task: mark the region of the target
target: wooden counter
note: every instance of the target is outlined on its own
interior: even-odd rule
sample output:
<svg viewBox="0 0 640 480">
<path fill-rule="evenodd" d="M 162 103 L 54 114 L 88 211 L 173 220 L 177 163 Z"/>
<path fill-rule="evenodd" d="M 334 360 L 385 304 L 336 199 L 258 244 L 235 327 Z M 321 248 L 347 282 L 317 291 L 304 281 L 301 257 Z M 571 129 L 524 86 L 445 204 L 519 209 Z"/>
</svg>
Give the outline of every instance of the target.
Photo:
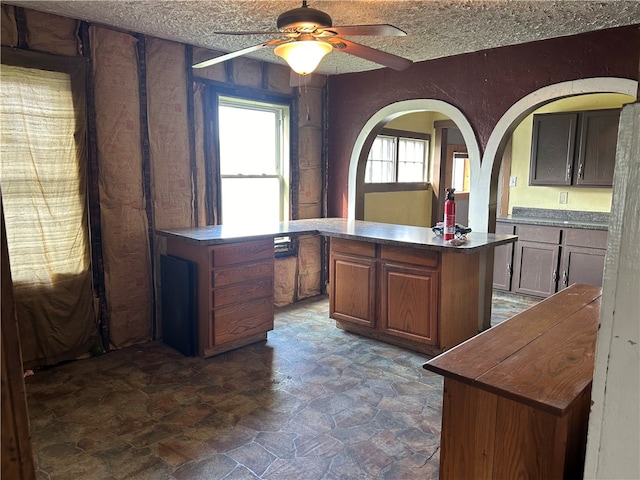
<svg viewBox="0 0 640 480">
<path fill-rule="evenodd" d="M 445 376 L 441 441 L 440 479 L 582 478 L 599 313 L 601 292 L 599 288 L 585 285 L 573 285 L 529 309 L 461 344 L 426 363 L 424 368 Z"/>
<path fill-rule="evenodd" d="M 331 238 L 330 285 L 331 315 L 341 328 L 430 354 L 436 354 L 459 343 L 476 334 L 478 330 L 478 301 L 480 254 L 483 250 L 515 241 L 517 236 L 471 232 L 466 243 L 460 246 L 450 246 L 428 228 L 413 227 L 333 218 L 290 221 L 272 225 L 232 227 L 218 226 L 160 231 L 156 234 L 166 238 L 166 254 L 190 261 L 197 266 L 197 303 L 198 355 L 209 356 L 265 339 L 267 331 L 273 329 L 273 273 L 274 269 L 273 238 L 287 235 L 320 234 Z M 368 323 L 363 325 L 360 317 L 362 307 Z"/>
</svg>

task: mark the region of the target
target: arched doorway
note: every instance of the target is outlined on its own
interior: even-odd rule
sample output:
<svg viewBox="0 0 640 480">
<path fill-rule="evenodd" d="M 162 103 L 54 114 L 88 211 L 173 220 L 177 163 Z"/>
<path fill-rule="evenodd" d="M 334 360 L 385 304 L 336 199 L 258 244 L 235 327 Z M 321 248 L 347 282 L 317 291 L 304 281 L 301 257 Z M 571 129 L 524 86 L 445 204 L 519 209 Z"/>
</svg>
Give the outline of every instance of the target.
<svg viewBox="0 0 640 480">
<path fill-rule="evenodd" d="M 471 187 L 469 212 L 472 228 L 477 231 L 492 231 L 495 227 L 497 204 L 497 187 L 500 164 L 506 146 L 512 133 L 519 123 L 528 115 L 541 106 L 555 100 L 571 96 L 593 93 L 618 93 L 635 96 L 637 89 L 637 81 L 627 79 L 604 77 L 582 79 L 546 86 L 524 97 L 513 105 L 500 119 L 493 130 L 485 149 L 480 168 L 471 170 Z"/>
<path fill-rule="evenodd" d="M 358 136 L 351 155 L 349 167 L 348 194 L 348 219 L 356 219 L 358 189 L 363 188 L 358 175 L 366 162 L 370 147 L 374 139 L 386 123 L 408 113 L 428 111 L 440 113 L 450 118 L 458 127 L 466 145 L 469 159 L 471 172 L 480 167 L 480 150 L 471 125 L 462 112 L 452 105 L 443 101 L 427 99 L 417 99 L 398 102 L 385 107 L 372 116 L 367 122 Z"/>
</svg>

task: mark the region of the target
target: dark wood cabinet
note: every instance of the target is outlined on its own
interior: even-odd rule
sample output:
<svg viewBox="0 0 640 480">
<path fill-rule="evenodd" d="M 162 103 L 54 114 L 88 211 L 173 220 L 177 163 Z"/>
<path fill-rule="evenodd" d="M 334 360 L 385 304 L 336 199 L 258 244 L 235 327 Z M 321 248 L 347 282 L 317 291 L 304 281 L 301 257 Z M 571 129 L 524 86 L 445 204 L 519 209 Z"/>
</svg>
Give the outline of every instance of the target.
<svg viewBox="0 0 640 480">
<path fill-rule="evenodd" d="M 529 185 L 570 185 L 572 178 L 572 169 L 575 153 L 575 148 L 578 114 L 574 113 L 557 113 L 534 115 L 531 152 L 530 172 Z"/>
<path fill-rule="evenodd" d="M 519 241 L 516 246 L 515 261 L 515 283 L 513 291 L 517 293 L 542 297 L 546 297 L 555 293 L 558 279 L 558 264 L 560 249 L 559 245 L 535 242 Z"/>
<path fill-rule="evenodd" d="M 577 169 L 574 182 L 575 185 L 590 186 L 612 186 L 613 175 L 615 163 L 615 157 L 620 110 L 615 109 L 584 112 L 581 116 L 580 139 L 577 162 Z"/>
<path fill-rule="evenodd" d="M 533 122 L 529 184 L 533 186 L 612 186 L 620 109 L 599 110 L 576 112 L 542 114 L 534 115 Z"/>
<path fill-rule="evenodd" d="M 607 237 L 607 231 L 518 224 L 498 224 L 496 230 L 506 234 L 515 231 L 519 240 L 513 245 L 513 252 L 506 251 L 504 246 L 496 247 L 494 259 L 494 289 L 539 297 L 547 297 L 575 283 L 597 286 L 602 286 Z M 508 264 L 513 258 L 513 276 L 509 277 L 510 271 Z"/>
<path fill-rule="evenodd" d="M 516 230 L 519 240 L 516 244 L 515 251 L 515 270 L 513 291 L 522 294 L 545 297 L 555 293 L 558 279 L 558 265 L 560 250 L 561 229 L 556 227 L 525 225 L 517 225 Z"/>
<path fill-rule="evenodd" d="M 607 238 L 607 231 L 601 230 L 597 231 L 574 229 L 565 229 L 563 233 L 562 259 L 561 266 L 561 276 L 558 291 L 576 283 L 602 287 L 603 277 Z"/>
<path fill-rule="evenodd" d="M 513 266 L 514 243 L 495 247 L 494 254 L 494 263 L 493 284 L 493 288 L 499 290 L 507 291 L 511 290 Z M 496 224 L 496 233 L 501 234 L 514 234 L 516 227 L 512 224 Z"/>
</svg>

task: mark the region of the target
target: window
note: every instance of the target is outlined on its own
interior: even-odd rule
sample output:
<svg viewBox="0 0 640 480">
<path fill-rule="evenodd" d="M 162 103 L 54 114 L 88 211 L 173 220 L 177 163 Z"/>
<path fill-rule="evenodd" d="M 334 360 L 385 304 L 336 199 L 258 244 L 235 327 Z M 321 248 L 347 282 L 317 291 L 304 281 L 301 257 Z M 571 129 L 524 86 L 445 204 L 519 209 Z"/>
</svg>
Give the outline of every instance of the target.
<svg viewBox="0 0 640 480">
<path fill-rule="evenodd" d="M 97 332 L 95 322 L 86 195 L 86 128 L 84 94 L 85 65 L 81 60 L 56 57 L 21 51 L 6 51 L 3 47 L 0 96 L 1 147 L 0 176 L 6 233 L 17 318 L 20 330 L 22 357 L 25 365 L 51 365 L 88 351 L 95 342 Z"/>
<path fill-rule="evenodd" d="M 452 179 L 452 186 L 455 190 L 456 193 L 468 193 L 470 189 L 469 187 L 470 181 L 470 164 L 467 152 L 453 152 Z"/>
<path fill-rule="evenodd" d="M 289 205 L 289 134 L 290 110 L 288 105 L 253 101 L 232 97 L 220 96 L 218 102 L 219 135 L 220 147 L 220 184 L 221 224 L 228 225 L 274 223 L 288 219 Z"/>
<path fill-rule="evenodd" d="M 425 182 L 427 174 L 429 143 L 429 135 L 407 132 L 384 131 L 378 135 L 372 145 L 367 162 L 365 173 L 365 183 L 371 183 Z"/>
</svg>

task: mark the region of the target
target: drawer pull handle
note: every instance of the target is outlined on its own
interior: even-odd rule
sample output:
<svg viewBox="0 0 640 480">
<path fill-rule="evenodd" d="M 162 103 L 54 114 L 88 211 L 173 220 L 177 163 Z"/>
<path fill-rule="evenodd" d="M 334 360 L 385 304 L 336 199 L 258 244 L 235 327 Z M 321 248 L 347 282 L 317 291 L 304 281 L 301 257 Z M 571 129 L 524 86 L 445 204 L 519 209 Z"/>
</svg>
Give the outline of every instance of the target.
<svg viewBox="0 0 640 480">
<path fill-rule="evenodd" d="M 553 284 L 556 284 L 557 280 L 557 270 L 554 270 L 552 274 L 552 280 Z"/>
<path fill-rule="evenodd" d="M 580 179 L 584 179 L 583 165 L 581 162 L 579 165 L 578 174 L 578 178 Z"/>
<path fill-rule="evenodd" d="M 568 285 L 568 276 L 566 271 L 564 271 L 563 274 L 562 282 L 564 287 L 567 287 Z"/>
<path fill-rule="evenodd" d="M 512 266 L 509 262 L 507 265 L 507 276 L 510 277 L 512 276 Z"/>
</svg>

